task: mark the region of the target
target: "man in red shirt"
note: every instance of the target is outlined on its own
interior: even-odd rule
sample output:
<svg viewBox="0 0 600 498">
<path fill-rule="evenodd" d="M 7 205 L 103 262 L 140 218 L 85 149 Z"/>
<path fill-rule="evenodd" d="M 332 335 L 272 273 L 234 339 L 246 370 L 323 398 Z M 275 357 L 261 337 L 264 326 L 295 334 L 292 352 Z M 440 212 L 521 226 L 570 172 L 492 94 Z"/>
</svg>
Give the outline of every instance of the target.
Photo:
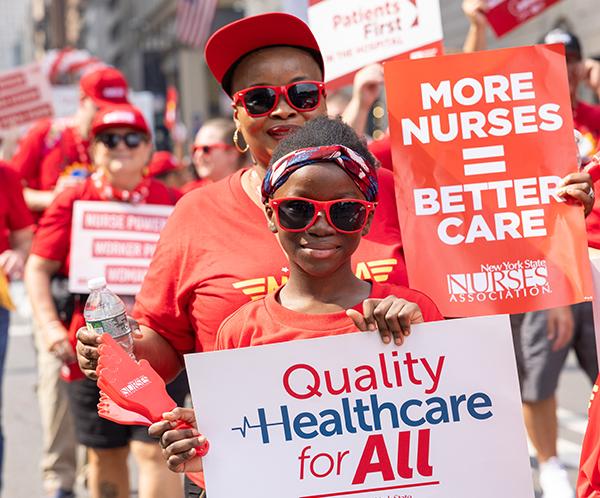
<svg viewBox="0 0 600 498">
<path fill-rule="evenodd" d="M 92 172 L 88 152 L 91 123 L 98 109 L 106 104 L 127 102 L 128 85 L 123 75 L 116 68 L 102 67 L 85 74 L 80 81 L 80 105 L 75 115 L 69 118 L 40 121 L 21 140 L 17 151 L 11 162 L 12 167 L 20 174 L 23 183 L 25 201 L 37 220 L 60 192 L 69 186 L 84 180 Z M 38 326 L 34 326 L 38 367 L 38 398 L 42 423 L 43 439 L 42 469 L 44 489 L 49 497 L 70 498 L 76 475 L 76 451 L 77 447 L 71 414 L 68 408 L 68 399 L 64 384 L 60 377 L 61 362 L 47 349 Z M 56 291 L 59 286 L 55 285 L 52 290 Z"/>
<path fill-rule="evenodd" d="M 92 120 L 97 110 L 107 104 L 127 103 L 128 85 L 126 79 L 117 69 L 110 67 L 103 67 L 85 74 L 80 81 L 80 103 L 76 114 L 68 118 L 53 120 L 45 120 L 38 123 L 23 137 L 11 162 L 13 166 L 21 175 L 25 189 L 24 194 L 26 202 L 31 211 L 40 215 L 50 204 L 56 195 L 66 187 L 86 178 L 91 171 L 90 159 L 88 153 L 90 128 Z"/>
</svg>

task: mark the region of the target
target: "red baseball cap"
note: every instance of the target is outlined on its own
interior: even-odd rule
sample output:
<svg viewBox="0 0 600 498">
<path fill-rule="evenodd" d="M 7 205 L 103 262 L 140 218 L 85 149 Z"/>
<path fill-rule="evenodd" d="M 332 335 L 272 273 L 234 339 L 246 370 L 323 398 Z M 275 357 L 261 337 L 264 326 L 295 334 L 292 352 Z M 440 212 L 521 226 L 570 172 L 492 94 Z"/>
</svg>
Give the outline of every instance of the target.
<svg viewBox="0 0 600 498">
<path fill-rule="evenodd" d="M 103 67 L 86 73 L 80 80 L 80 89 L 83 95 L 90 97 L 99 107 L 112 104 L 119 104 L 128 103 L 128 84 L 123 74 L 115 68 L 111 67 Z"/>
<path fill-rule="evenodd" d="M 134 129 L 150 135 L 150 130 L 148 124 L 141 111 L 136 107 L 130 104 L 124 104 L 118 105 L 114 104 L 102 108 L 97 112 L 92 122 L 91 131 L 93 137 L 105 130 L 111 128 L 125 127 Z"/>
<path fill-rule="evenodd" d="M 175 171 L 181 169 L 181 166 L 174 155 L 167 151 L 158 151 L 153 154 L 151 161 L 148 167 L 148 176 L 152 177 L 166 173 L 171 171 Z"/>
<path fill-rule="evenodd" d="M 279 12 L 273 12 L 247 17 L 226 25 L 215 32 L 207 42 L 205 49 L 205 57 L 209 68 L 216 79 L 227 93 L 230 94 L 230 82 L 222 80 L 235 63 L 252 51 L 272 46 L 292 46 L 309 50 L 314 56 L 324 74 L 324 65 L 322 55 L 317 42 L 308 25 L 300 19 L 292 15 Z"/>
</svg>

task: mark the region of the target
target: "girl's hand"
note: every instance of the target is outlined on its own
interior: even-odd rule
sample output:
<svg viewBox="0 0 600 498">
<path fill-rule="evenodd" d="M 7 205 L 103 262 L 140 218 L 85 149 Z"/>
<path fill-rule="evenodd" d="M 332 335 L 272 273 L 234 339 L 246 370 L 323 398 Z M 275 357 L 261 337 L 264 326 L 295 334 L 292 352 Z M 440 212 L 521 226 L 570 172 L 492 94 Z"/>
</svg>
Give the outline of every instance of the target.
<svg viewBox="0 0 600 498">
<path fill-rule="evenodd" d="M 572 173 L 563 178 L 562 183 L 558 186 L 557 195 L 562 198 L 569 204 L 573 203 L 582 205 L 584 210 L 584 216 L 588 216 L 594 206 L 595 197 L 594 193 L 592 177 L 589 173 L 585 171 Z"/>
<path fill-rule="evenodd" d="M 393 336 L 395 345 L 402 345 L 405 337 L 410 334 L 410 325 L 414 323 L 420 323 L 424 322 L 421 310 L 417 304 L 394 296 L 389 296 L 383 299 L 366 299 L 363 303 L 363 315 L 354 309 L 346 310 L 347 314 L 361 331 L 373 330 L 379 330 L 383 342 L 387 344 L 391 342 Z"/>
<path fill-rule="evenodd" d="M 198 472 L 202 470 L 202 459 L 196 455 L 196 448 L 203 446 L 206 442 L 206 438 L 198 432 L 194 413 L 193 409 L 177 407 L 171 411 L 163 414 L 164 420 L 153 424 L 149 428 L 148 433 L 151 437 L 159 439 L 159 443 L 164 457 L 170 470 L 177 473 L 190 472 Z M 181 422 L 185 422 L 191 425 L 193 429 L 178 429 L 174 428 Z"/>
</svg>

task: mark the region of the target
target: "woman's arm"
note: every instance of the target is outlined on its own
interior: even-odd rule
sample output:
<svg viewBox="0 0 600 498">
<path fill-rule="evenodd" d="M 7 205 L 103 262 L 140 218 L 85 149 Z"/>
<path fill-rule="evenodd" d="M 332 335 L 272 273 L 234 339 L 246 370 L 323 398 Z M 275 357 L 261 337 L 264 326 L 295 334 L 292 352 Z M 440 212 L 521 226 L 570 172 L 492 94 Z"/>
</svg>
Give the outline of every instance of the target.
<svg viewBox="0 0 600 498">
<path fill-rule="evenodd" d="M 29 258 L 25 267 L 25 283 L 32 307 L 35 319 L 42 332 L 43 337 L 48 349 L 64 362 L 70 362 L 75 360 L 75 355 L 72 347 L 69 342 L 67 329 L 63 325 L 59 318 L 51 293 L 51 277 L 61 268 L 61 262 L 48 259 L 33 254 Z"/>
<path fill-rule="evenodd" d="M 469 29 L 463 47 L 463 52 L 470 53 L 487 49 L 487 19 L 484 13 L 487 9 L 487 5 L 485 0 L 464 0 L 462 6 L 464 13 L 470 23 Z"/>
</svg>

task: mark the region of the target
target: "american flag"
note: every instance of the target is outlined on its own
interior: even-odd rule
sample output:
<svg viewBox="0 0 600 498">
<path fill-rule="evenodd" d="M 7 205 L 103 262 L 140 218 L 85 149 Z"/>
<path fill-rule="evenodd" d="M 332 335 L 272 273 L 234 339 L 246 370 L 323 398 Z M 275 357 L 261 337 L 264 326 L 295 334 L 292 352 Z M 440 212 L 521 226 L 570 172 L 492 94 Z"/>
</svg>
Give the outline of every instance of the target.
<svg viewBox="0 0 600 498">
<path fill-rule="evenodd" d="M 217 0 L 178 0 L 176 20 L 176 30 L 178 39 L 185 44 L 197 48 L 202 47 L 208 38 L 215 13 L 217 5 Z"/>
</svg>

